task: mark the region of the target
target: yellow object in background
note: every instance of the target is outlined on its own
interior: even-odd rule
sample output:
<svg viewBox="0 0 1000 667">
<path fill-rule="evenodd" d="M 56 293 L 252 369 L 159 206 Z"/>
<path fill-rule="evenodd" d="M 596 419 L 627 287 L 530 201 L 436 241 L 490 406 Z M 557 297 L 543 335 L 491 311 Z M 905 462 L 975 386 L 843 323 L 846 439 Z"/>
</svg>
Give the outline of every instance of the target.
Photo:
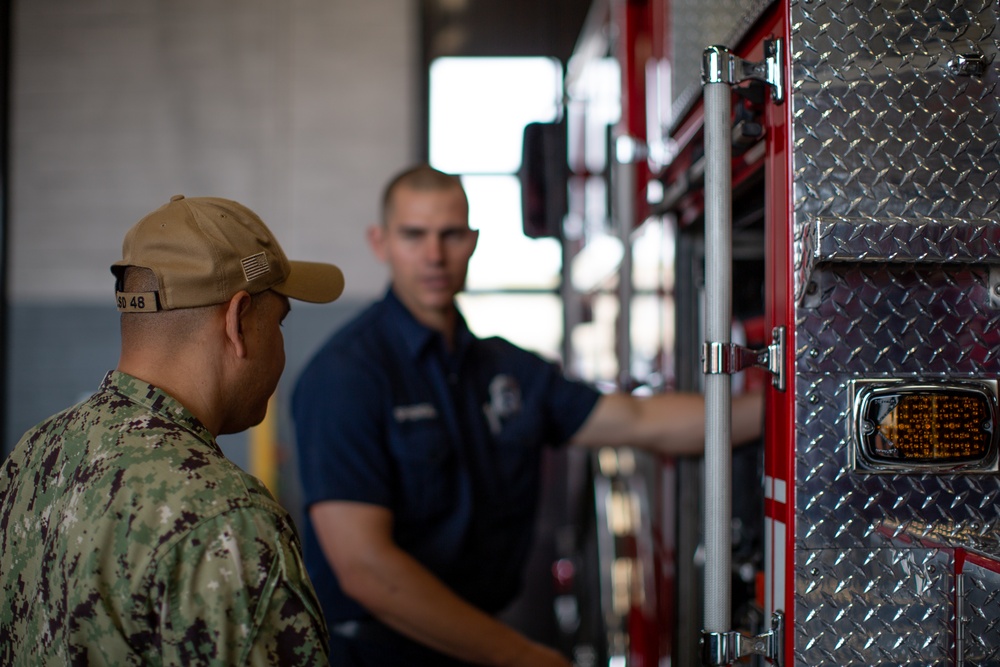
<svg viewBox="0 0 1000 667">
<path fill-rule="evenodd" d="M 249 472 L 262 481 L 276 499 L 278 495 L 278 425 L 276 399 L 273 395 L 269 400 L 266 414 L 262 422 L 250 430 L 249 435 L 250 441 Z"/>
</svg>

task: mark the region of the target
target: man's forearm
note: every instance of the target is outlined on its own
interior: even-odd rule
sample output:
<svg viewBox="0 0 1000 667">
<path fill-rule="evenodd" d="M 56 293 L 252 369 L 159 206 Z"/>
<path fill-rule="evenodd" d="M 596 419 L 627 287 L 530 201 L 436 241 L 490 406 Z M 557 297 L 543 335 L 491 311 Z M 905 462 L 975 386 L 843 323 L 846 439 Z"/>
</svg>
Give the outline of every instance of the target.
<svg viewBox="0 0 1000 667">
<path fill-rule="evenodd" d="M 619 446 L 633 447 L 667 455 L 698 455 L 704 452 L 705 402 L 701 394 L 686 392 L 670 392 L 646 397 L 638 397 L 626 394 L 609 394 L 601 397 L 596 407 L 571 442 L 585 447 Z M 761 436 L 764 398 L 762 392 L 749 392 L 733 397 L 732 437 L 734 444 L 742 444 Z"/>
<path fill-rule="evenodd" d="M 732 400 L 732 439 L 734 444 L 743 444 L 760 438 L 763 434 L 764 406 L 765 397 L 763 391 L 754 391 L 734 396 Z"/>
<path fill-rule="evenodd" d="M 341 579 L 347 584 L 346 591 L 383 623 L 401 633 L 436 650 L 459 659 L 479 664 L 503 666 L 510 665 L 566 667 L 569 663 L 556 653 L 529 640 L 514 630 L 461 599 L 421 564 L 397 547 L 365 560 L 365 564 Z"/>
</svg>

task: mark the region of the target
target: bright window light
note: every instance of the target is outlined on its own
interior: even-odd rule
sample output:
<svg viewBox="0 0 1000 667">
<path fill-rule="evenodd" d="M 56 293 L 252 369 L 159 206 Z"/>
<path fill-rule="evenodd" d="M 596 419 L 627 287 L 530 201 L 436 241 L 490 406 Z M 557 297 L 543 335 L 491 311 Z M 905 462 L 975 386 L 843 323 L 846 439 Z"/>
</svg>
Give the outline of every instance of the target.
<svg viewBox="0 0 1000 667">
<path fill-rule="evenodd" d="M 530 239 L 523 234 L 520 184 L 516 174 L 520 168 L 524 127 L 530 122 L 552 122 L 559 117 L 562 100 L 562 67 L 557 61 L 546 58 L 443 58 L 435 61 L 430 68 L 429 149 L 430 163 L 438 169 L 461 176 L 470 201 L 470 225 L 481 233 L 478 245 L 470 263 L 466 293 L 459 297 L 460 306 L 472 331 L 481 336 L 498 335 L 546 356 L 556 358 L 562 336 L 562 312 L 558 294 L 562 258 L 560 243 L 554 239 Z"/>
<path fill-rule="evenodd" d="M 499 336 L 517 345 L 533 351 L 550 360 L 559 360 L 562 336 L 561 305 L 558 294 L 532 294 L 516 293 L 504 294 L 490 293 L 486 294 L 464 293 L 458 296 L 459 306 L 471 329 L 480 337 Z"/>
<path fill-rule="evenodd" d="M 516 173 L 520 165 L 523 127 L 530 122 L 549 122 L 556 119 L 561 103 L 561 66 L 556 60 L 545 58 L 439 58 L 430 66 L 430 162 L 437 168 L 450 173 Z"/>
<path fill-rule="evenodd" d="M 470 203 L 470 225 L 480 231 L 479 243 L 470 263 L 467 286 L 468 290 L 536 289 L 545 288 L 554 290 L 558 287 L 561 262 L 561 253 L 558 241 L 551 239 L 530 239 L 523 234 L 520 204 L 520 184 L 515 176 L 466 176 L 462 178 Z"/>
</svg>

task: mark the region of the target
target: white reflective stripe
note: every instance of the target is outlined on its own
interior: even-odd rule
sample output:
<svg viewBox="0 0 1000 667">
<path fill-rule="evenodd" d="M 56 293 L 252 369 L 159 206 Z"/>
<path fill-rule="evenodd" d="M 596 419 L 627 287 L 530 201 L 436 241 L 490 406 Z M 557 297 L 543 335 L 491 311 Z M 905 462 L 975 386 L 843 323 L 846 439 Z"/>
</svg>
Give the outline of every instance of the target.
<svg viewBox="0 0 1000 667">
<path fill-rule="evenodd" d="M 787 502 L 786 493 L 787 495 L 787 485 L 785 481 L 780 479 L 774 479 L 774 494 L 773 498 L 776 502 L 785 503 Z"/>
<path fill-rule="evenodd" d="M 774 571 L 772 559 L 774 551 L 773 538 L 773 519 L 769 518 L 765 518 L 765 534 L 764 538 L 765 552 L 765 563 L 764 572 L 765 576 L 764 587 L 764 608 L 766 617 L 770 618 L 773 611 L 772 589 L 774 576 Z"/>
<path fill-rule="evenodd" d="M 784 608 L 785 602 L 785 588 L 787 576 L 786 567 L 786 523 L 775 520 L 773 528 L 773 539 L 771 543 L 773 548 L 773 598 L 772 602 L 775 610 L 781 610 L 786 612 L 786 618 L 789 612 Z"/>
</svg>

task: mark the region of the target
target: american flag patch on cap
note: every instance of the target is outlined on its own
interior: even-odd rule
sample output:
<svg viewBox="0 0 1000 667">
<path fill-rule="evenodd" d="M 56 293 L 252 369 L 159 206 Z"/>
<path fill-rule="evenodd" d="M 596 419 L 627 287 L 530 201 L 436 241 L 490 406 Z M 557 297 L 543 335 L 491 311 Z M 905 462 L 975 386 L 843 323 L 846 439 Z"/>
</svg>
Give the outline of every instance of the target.
<svg viewBox="0 0 1000 667">
<path fill-rule="evenodd" d="M 269 272 L 270 269 L 264 251 L 244 258 L 241 262 L 246 279 L 249 282 L 256 278 Z"/>
</svg>

